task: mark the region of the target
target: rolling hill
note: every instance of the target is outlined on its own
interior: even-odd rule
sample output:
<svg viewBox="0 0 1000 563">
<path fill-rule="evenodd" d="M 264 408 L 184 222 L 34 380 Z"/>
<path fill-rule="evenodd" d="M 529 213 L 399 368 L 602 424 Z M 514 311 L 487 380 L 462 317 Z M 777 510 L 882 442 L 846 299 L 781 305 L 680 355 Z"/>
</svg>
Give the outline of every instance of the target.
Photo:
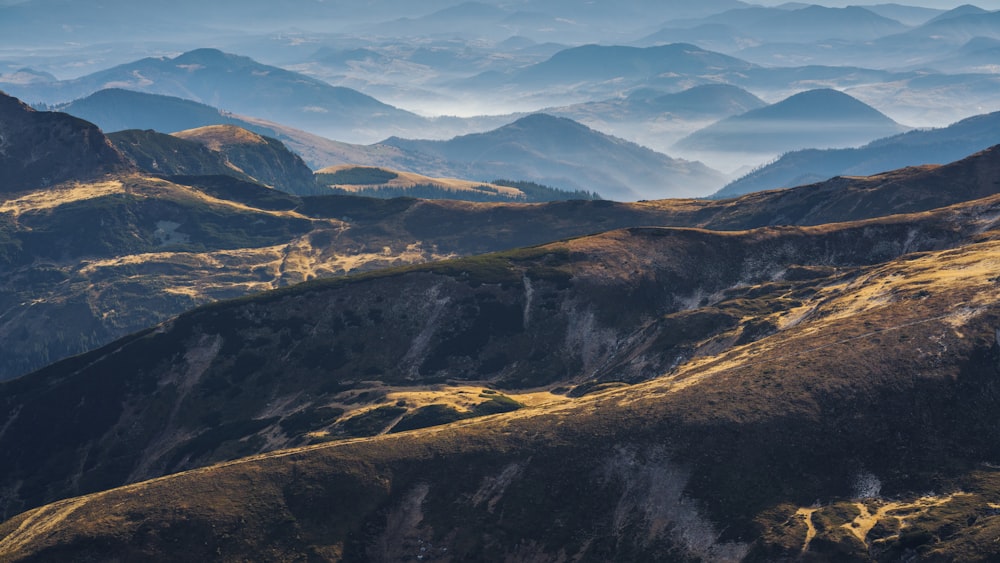
<svg viewBox="0 0 1000 563">
<path fill-rule="evenodd" d="M 400 167 L 427 174 L 487 180 L 494 178 L 511 177 L 537 182 L 562 189 L 592 191 L 607 199 L 632 200 L 642 198 L 682 197 L 702 195 L 722 176 L 700 163 L 674 159 L 632 143 L 600 133 L 571 120 L 542 114 L 534 114 L 490 132 L 462 136 L 446 141 L 431 141 L 390 138 L 379 144 L 404 151 L 412 165 Z"/>
<path fill-rule="evenodd" d="M 705 84 L 674 93 L 641 89 L 630 92 L 628 96 L 597 102 L 589 102 L 545 110 L 547 113 L 580 121 L 595 120 L 613 123 L 643 121 L 665 118 L 683 120 L 719 119 L 762 107 L 767 104 L 747 91 L 735 86 L 724 84 Z"/>
<path fill-rule="evenodd" d="M 599 199 L 595 194 L 579 191 L 569 192 L 532 183 L 506 180 L 496 180 L 492 183 L 476 182 L 451 178 L 432 178 L 418 174 L 375 167 L 341 165 L 318 170 L 315 174 L 317 183 L 329 189 L 329 193 L 383 198 L 410 197 L 425 199 L 444 199 L 487 202 L 546 202 L 564 200 L 582 200 Z"/>
<path fill-rule="evenodd" d="M 306 285 L 193 311 L 163 325 L 2 386 L 5 427 L 1 476 L 21 483 L 6 506 L 105 488 L 215 461 L 231 461 L 29 510 L 0 525 L 0 552 L 12 558 L 79 559 L 112 552 L 131 558 L 304 558 L 350 560 L 425 558 L 495 560 L 573 556 L 597 560 L 890 560 L 914 556 L 962 558 L 996 555 L 997 444 L 998 362 L 996 287 L 998 197 L 992 197 L 936 211 L 807 228 L 780 227 L 728 233 L 692 229 L 632 228 L 523 250 Z M 516 410 L 470 419 L 478 405 L 493 402 Z M 341 437 L 385 431 L 390 434 L 342 441 Z M 82 463 L 61 452 L 88 452 Z"/>
<path fill-rule="evenodd" d="M 686 137 L 674 145 L 676 149 L 691 151 L 762 153 L 776 154 L 806 148 L 826 148 L 859 145 L 875 139 L 899 133 L 907 129 L 875 109 L 846 94 L 830 89 L 819 89 L 799 93 L 777 103 L 724 119 Z"/>
<path fill-rule="evenodd" d="M 316 195 L 324 192 L 317 186 L 312 171 L 299 156 L 291 152 L 279 141 L 233 125 L 214 125 L 172 133 L 175 137 L 201 144 L 209 149 L 222 155 L 229 164 L 261 184 L 290 193 L 301 195 Z"/>
<path fill-rule="evenodd" d="M 96 124 L 107 133 L 128 130 L 153 130 L 164 133 L 168 133 L 212 125 L 231 124 L 250 129 L 249 124 L 232 115 L 225 114 L 216 108 L 189 99 L 118 88 L 110 88 L 97 91 L 82 98 L 53 106 L 53 110 L 70 114 Z"/>
<path fill-rule="evenodd" d="M 612 229 L 648 225 L 668 225 L 742 229 L 783 223 L 797 224 L 872 217 L 872 213 L 914 212 L 957 203 L 964 197 L 986 197 L 997 187 L 977 179 L 989 177 L 988 168 L 956 186 L 956 191 L 930 191 L 908 183 L 911 171 L 897 176 L 890 206 L 875 205 L 883 178 L 849 180 L 724 202 L 686 200 L 624 204 L 607 201 L 553 203 L 542 205 L 498 204 L 487 205 L 449 201 L 381 201 L 352 197 L 299 198 L 254 184 L 200 144 L 148 131 L 114 134 L 115 142 L 124 147 L 139 137 L 143 146 L 158 149 L 142 157 L 136 147 L 124 148 L 143 168 L 150 165 L 149 154 L 164 160 L 159 179 L 130 174 L 67 182 L 11 195 L 0 204 L 0 282 L 1 336 L 12 345 L 0 360 L 0 380 L 22 374 L 70 355 L 84 352 L 197 305 L 313 279 L 390 266 L 508 249 Z M 990 152 L 954 166 L 962 167 L 989 166 Z M 221 172 L 233 177 L 190 176 L 194 171 L 203 174 Z"/>
<path fill-rule="evenodd" d="M 914 131 L 874 141 L 863 147 L 842 149 L 793 151 L 731 183 L 717 193 L 714 197 L 732 197 L 755 191 L 800 185 L 819 181 L 839 175 L 850 176 L 868 175 L 893 169 L 930 163 L 949 162 L 967 154 L 982 150 L 999 142 L 1000 112 L 967 118 L 944 128 Z"/>
<path fill-rule="evenodd" d="M 56 105 L 53 109 L 85 119 L 99 126 L 104 132 L 114 132 L 126 130 L 152 130 L 168 133 L 214 125 L 234 125 L 259 134 L 277 139 L 300 155 L 311 168 L 317 169 L 344 161 L 366 164 L 374 155 L 365 154 L 368 149 L 363 145 L 354 145 L 329 139 L 287 126 L 255 117 L 230 114 L 208 105 L 177 97 L 118 89 L 106 89 L 69 103 Z"/>
<path fill-rule="evenodd" d="M 744 7 L 713 14 L 703 18 L 669 21 L 668 26 L 674 28 L 687 29 L 713 25 L 727 26 L 734 34 L 749 36 L 761 42 L 776 43 L 808 43 L 833 38 L 842 41 L 869 41 L 908 30 L 907 26 L 891 18 L 878 14 L 867 6 L 853 6 L 841 8 L 834 8 L 811 4 L 790 5 L 770 7 Z"/>
<path fill-rule="evenodd" d="M 750 70 L 755 66 L 733 57 L 699 48 L 690 44 L 676 43 L 643 48 L 621 46 L 586 45 L 562 50 L 547 60 L 506 74 L 486 73 L 463 81 L 460 85 L 474 90 L 511 89 L 521 92 L 543 91 L 570 86 L 592 95 L 615 92 L 637 86 L 655 86 L 667 88 L 677 88 L 693 77 L 715 76 L 717 81 L 723 81 Z"/>
<path fill-rule="evenodd" d="M 230 176 L 239 180 L 258 184 L 292 194 L 313 195 L 325 192 L 314 182 L 313 173 L 298 156 L 292 153 L 278 141 L 237 127 L 220 125 L 188 130 L 169 135 L 150 130 L 128 130 L 112 133 L 108 137 L 117 149 L 127 156 L 140 171 L 161 176 Z"/>
</svg>

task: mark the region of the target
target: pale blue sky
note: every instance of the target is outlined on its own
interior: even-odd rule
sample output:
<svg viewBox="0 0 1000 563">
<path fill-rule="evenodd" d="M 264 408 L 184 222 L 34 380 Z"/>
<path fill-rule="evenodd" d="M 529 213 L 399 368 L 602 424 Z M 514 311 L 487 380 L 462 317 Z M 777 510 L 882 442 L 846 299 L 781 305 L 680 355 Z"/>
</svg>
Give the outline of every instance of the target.
<svg viewBox="0 0 1000 563">
<path fill-rule="evenodd" d="M 824 0 L 794 0 L 804 3 L 811 3 L 834 7 L 839 7 L 851 5 L 867 5 L 887 3 L 894 3 L 913 6 L 919 6 L 942 9 L 951 9 L 964 4 L 972 4 L 987 10 L 1000 10 L 1000 0 L 970 0 L 966 1 L 944 0 Z M 779 5 L 787 2 L 789 0 L 744 0 L 753 3 L 765 5 Z"/>
</svg>

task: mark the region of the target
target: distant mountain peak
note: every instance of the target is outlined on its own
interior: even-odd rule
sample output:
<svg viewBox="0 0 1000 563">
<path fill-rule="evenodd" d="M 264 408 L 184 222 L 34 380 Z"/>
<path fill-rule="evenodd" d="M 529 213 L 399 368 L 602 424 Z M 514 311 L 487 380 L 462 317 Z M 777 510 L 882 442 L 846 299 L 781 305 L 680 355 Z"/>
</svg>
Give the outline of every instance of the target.
<svg viewBox="0 0 1000 563">
<path fill-rule="evenodd" d="M 882 137 L 902 132 L 905 128 L 874 108 L 842 92 L 827 87 L 798 93 L 776 103 L 725 119 L 698 131 L 679 141 L 676 146 L 681 149 L 744 152 L 779 153 L 806 148 L 825 148 L 841 146 L 855 146 Z"/>
<path fill-rule="evenodd" d="M 242 60 L 251 61 L 248 57 L 230 54 L 215 48 L 200 48 L 183 53 L 171 60 L 176 63 L 181 64 L 225 63 L 235 60 Z"/>
<path fill-rule="evenodd" d="M 963 4 L 945 12 L 930 20 L 927 24 L 932 24 L 962 16 L 989 13 L 989 11 L 972 4 Z"/>
<path fill-rule="evenodd" d="M 819 118 L 828 116 L 840 119 L 865 119 L 880 118 L 888 121 L 892 121 L 876 109 L 845 93 L 831 88 L 821 88 L 800 92 L 772 105 L 748 113 L 756 117 L 765 116 L 772 118 L 776 117 L 784 119 Z"/>
</svg>

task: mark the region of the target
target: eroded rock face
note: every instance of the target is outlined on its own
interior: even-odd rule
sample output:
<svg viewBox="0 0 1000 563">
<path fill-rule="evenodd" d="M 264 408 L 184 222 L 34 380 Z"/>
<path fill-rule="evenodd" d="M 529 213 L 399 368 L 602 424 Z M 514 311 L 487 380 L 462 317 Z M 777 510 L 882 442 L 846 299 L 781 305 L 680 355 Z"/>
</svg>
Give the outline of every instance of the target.
<svg viewBox="0 0 1000 563">
<path fill-rule="evenodd" d="M 42 187 L 72 179 L 84 180 L 130 169 L 127 161 L 111 144 L 99 129 L 93 124 L 66 114 L 35 111 L 17 99 L 0 93 L 0 192 L 14 192 Z"/>
</svg>

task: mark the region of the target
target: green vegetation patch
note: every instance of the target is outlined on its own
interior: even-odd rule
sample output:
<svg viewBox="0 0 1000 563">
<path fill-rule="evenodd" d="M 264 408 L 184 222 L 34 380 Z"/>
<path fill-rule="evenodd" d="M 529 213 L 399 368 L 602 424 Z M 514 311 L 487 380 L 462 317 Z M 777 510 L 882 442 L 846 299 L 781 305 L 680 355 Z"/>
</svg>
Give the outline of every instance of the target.
<svg viewBox="0 0 1000 563">
<path fill-rule="evenodd" d="M 498 179 L 491 182 L 492 184 L 502 186 L 515 188 L 521 190 L 525 195 L 525 201 L 532 202 L 562 201 L 573 200 L 600 200 L 602 199 L 598 193 L 581 190 L 570 191 L 564 190 L 526 181 L 515 181 L 503 179 Z"/>
<path fill-rule="evenodd" d="M 382 199 L 400 198 L 405 197 L 432 200 L 453 200 L 477 202 L 498 202 L 525 201 L 500 192 L 494 188 L 485 185 L 475 187 L 469 190 L 454 190 L 446 187 L 430 184 L 418 184 L 411 187 L 378 186 L 368 187 L 358 190 L 346 190 L 334 187 L 329 188 L 333 194 L 350 195 Z"/>
<path fill-rule="evenodd" d="M 398 177 L 396 173 L 388 170 L 372 167 L 353 167 L 344 169 L 331 173 L 317 174 L 317 180 L 323 184 L 356 185 L 375 185 L 384 184 Z"/>
</svg>

